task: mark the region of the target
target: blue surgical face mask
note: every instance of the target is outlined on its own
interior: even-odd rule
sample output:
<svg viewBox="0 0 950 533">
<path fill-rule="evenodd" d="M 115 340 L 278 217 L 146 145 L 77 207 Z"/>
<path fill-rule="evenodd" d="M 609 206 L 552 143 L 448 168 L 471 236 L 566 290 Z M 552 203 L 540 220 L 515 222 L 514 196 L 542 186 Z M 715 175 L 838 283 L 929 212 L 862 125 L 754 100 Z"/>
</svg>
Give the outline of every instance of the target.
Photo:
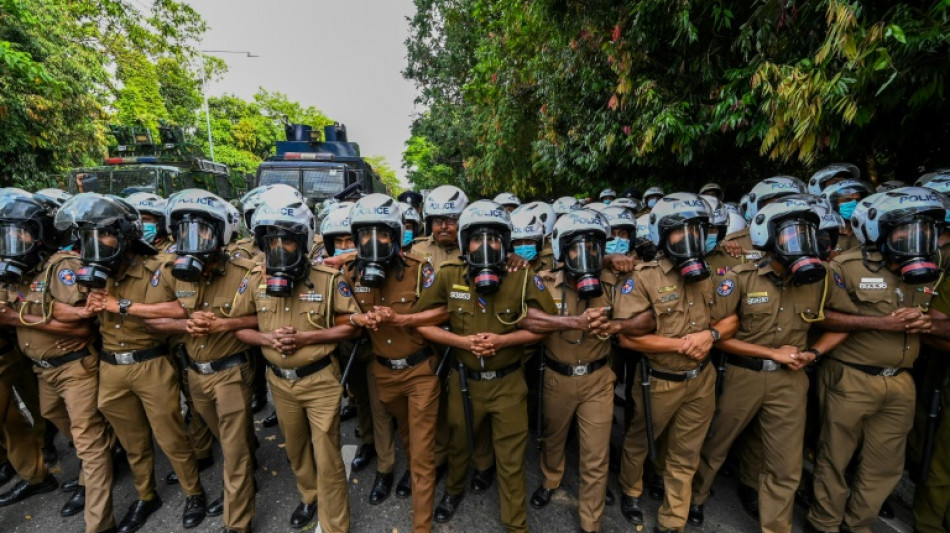
<svg viewBox="0 0 950 533">
<path fill-rule="evenodd" d="M 613 238 L 606 243 L 606 250 L 607 254 L 625 254 L 629 252 L 629 246 L 630 242 L 629 239 L 617 238 Z"/>
<path fill-rule="evenodd" d="M 403 233 L 403 238 L 402 247 L 406 247 L 410 245 L 413 239 L 413 231 L 408 229 L 406 229 Z"/>
<path fill-rule="evenodd" d="M 714 250 L 718 243 L 718 235 L 707 235 L 705 242 L 705 253 L 708 254 Z"/>
<path fill-rule="evenodd" d="M 854 210 L 857 205 L 856 199 L 851 201 L 845 202 L 838 206 L 839 213 L 845 221 L 850 219 Z"/>
<path fill-rule="evenodd" d="M 341 249 L 335 249 L 334 254 L 332 255 L 337 256 L 349 253 L 356 252 L 356 248 L 354 247 L 355 248 Z"/>
<path fill-rule="evenodd" d="M 656 198 L 652 198 L 647 201 L 647 205 L 649 208 L 653 208 L 656 204 L 657 203 L 657 199 Z"/>
<path fill-rule="evenodd" d="M 945 221 L 948 223 L 950 223 L 950 210 L 947 210 L 945 218 Z"/>
<path fill-rule="evenodd" d="M 537 256 L 537 246 L 533 244 L 526 245 L 518 245 L 514 246 L 514 252 L 523 258 L 528 261 L 533 261 Z"/>
<path fill-rule="evenodd" d="M 747 209 L 743 216 L 743 217 L 747 223 L 751 223 L 752 218 L 751 213 L 748 209 Z"/>
<path fill-rule="evenodd" d="M 157 224 L 153 223 L 143 223 L 143 237 L 145 241 L 149 243 L 153 243 L 157 235 Z"/>
<path fill-rule="evenodd" d="M 606 199 L 605 199 L 603 203 L 606 205 L 610 205 L 611 201 L 612 200 Z"/>
</svg>

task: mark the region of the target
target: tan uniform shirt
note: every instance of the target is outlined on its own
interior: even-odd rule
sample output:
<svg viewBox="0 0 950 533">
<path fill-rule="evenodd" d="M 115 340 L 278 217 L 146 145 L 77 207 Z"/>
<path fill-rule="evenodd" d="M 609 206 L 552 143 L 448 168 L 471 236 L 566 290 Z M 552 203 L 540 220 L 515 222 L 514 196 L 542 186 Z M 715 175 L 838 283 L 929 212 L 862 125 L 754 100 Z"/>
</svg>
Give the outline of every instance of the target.
<svg viewBox="0 0 950 533">
<path fill-rule="evenodd" d="M 839 234 L 838 240 L 835 247 L 835 252 L 839 254 L 843 253 L 856 248 L 859 248 L 861 245 L 856 236 L 852 233 L 850 234 Z"/>
<path fill-rule="evenodd" d="M 862 260 L 862 250 L 858 248 L 844 253 L 829 262 L 834 282 L 830 283 L 826 306 L 843 313 L 871 316 L 885 316 L 901 307 L 915 307 L 928 308 L 934 292 L 934 284 L 920 285 L 908 285 L 884 266 L 874 272 L 865 267 Z M 871 329 L 851 332 L 846 340 L 832 351 L 831 357 L 847 362 L 873 366 L 911 368 L 919 353 L 920 335 L 900 332 L 889 332 Z M 881 253 L 875 251 L 868 253 L 868 261 L 875 263 L 882 259 Z"/>
<path fill-rule="evenodd" d="M 607 357 L 611 350 L 611 343 L 609 338 L 605 340 L 581 330 L 567 330 L 550 333 L 543 341 L 546 349 L 545 355 L 559 362 L 570 365 L 586 364 Z M 603 283 L 603 294 L 588 301 L 581 299 L 575 287 L 570 283 L 565 282 L 565 271 L 552 272 L 546 271 L 539 274 L 550 291 L 557 310 L 557 314 L 563 316 L 579 316 L 588 308 L 612 307 L 613 287 Z"/>
<path fill-rule="evenodd" d="M 752 262 L 757 261 L 763 257 L 763 253 L 754 247 L 751 240 L 749 228 L 744 228 L 744 229 L 728 234 L 723 238 L 723 242 L 736 241 L 742 247 L 745 252 L 744 256 L 737 260 L 733 258 L 733 261 L 738 261 L 739 263 Z"/>
<path fill-rule="evenodd" d="M 318 265 L 312 265 L 306 281 L 297 282 L 291 296 L 283 298 L 267 295 L 263 266 L 255 266 L 251 271 L 246 286 L 242 283 L 235 298 L 233 316 L 240 316 L 257 313 L 260 331 L 269 332 L 291 325 L 299 331 L 326 329 L 334 325 L 336 315 L 358 313 L 359 309 L 348 283 L 341 278 L 338 271 Z M 269 346 L 262 347 L 263 354 L 270 363 L 282 368 L 300 368 L 332 354 L 338 345 L 334 343 L 302 346 L 289 356 L 284 356 Z"/>
<path fill-rule="evenodd" d="M 807 335 L 811 324 L 802 319 L 802 315 L 810 319 L 816 319 L 821 302 L 824 285 L 821 281 L 803 286 L 782 286 L 770 263 L 762 268 L 756 268 L 756 264 L 746 263 L 735 268 L 718 283 L 711 315 L 713 320 L 721 320 L 735 314 L 739 316 L 740 324 L 734 338 L 748 343 L 775 348 L 785 345 L 796 346 L 800 351 L 808 347 Z"/>
<path fill-rule="evenodd" d="M 401 280 L 396 277 L 397 267 L 389 267 L 386 274 L 387 278 L 383 287 L 373 288 L 362 285 L 358 279 L 357 268 L 350 269 L 351 261 L 344 270 L 354 293 L 354 298 L 363 312 L 371 311 L 374 306 L 390 306 L 396 313 L 409 314 L 422 289 L 431 286 L 435 279 L 434 269 L 430 264 L 414 254 L 404 254 L 403 258 L 408 264 L 403 271 Z M 427 344 L 416 329 L 389 325 L 379 326 L 378 331 L 366 330 L 371 340 L 374 354 L 390 359 L 402 359 L 419 351 Z"/>
<path fill-rule="evenodd" d="M 256 260 L 260 260 L 259 256 L 261 252 L 258 247 L 253 237 L 249 236 L 232 242 L 225 247 L 225 251 L 229 256 L 246 259 Z"/>
<path fill-rule="evenodd" d="M 429 262 L 435 269 L 437 273 L 445 261 L 457 261 L 462 253 L 456 244 L 446 249 L 438 243 L 433 236 L 418 238 L 413 243 L 413 253 Z"/>
<path fill-rule="evenodd" d="M 109 278 L 105 289 L 117 299 L 128 299 L 135 303 L 151 304 L 175 301 L 174 279 L 171 275 L 169 263 L 164 263 L 159 256 L 148 257 L 136 255 L 121 281 Z M 166 342 L 166 335 L 149 331 L 145 325 L 144 319 L 130 315 L 123 316 L 118 313 L 106 311 L 99 313 L 101 333 L 104 351 L 117 353 L 151 348 Z"/>
<path fill-rule="evenodd" d="M 540 277 L 528 269 L 503 276 L 498 292 L 487 296 L 478 295 L 469 279 L 469 266 L 458 260 L 444 263 L 431 286 L 423 290 L 412 310 L 417 313 L 446 304 L 449 312 L 451 332 L 461 336 L 484 332 L 502 334 L 511 333 L 517 329 L 517 324 L 526 312 L 526 307 L 538 308 L 549 314 L 556 314 L 556 308 L 549 292 Z M 512 346 L 496 352 L 494 356 L 484 358 L 485 370 L 499 370 L 522 360 L 523 346 Z M 475 370 L 482 370 L 479 359 L 469 351 L 453 348 L 453 355 L 469 368 Z"/>
<path fill-rule="evenodd" d="M 241 316 L 232 312 L 232 308 L 242 286 L 247 287 L 251 270 L 257 265 L 252 261 L 235 255 L 230 257 L 224 268 L 214 273 L 213 277 L 204 279 L 199 282 L 187 282 L 175 279 L 174 284 L 175 296 L 190 316 L 196 311 L 209 311 L 214 313 L 216 317 L 225 318 Z M 232 331 L 198 337 L 189 335 L 178 336 L 178 340 L 184 343 L 190 359 L 196 362 L 206 362 L 220 359 L 246 350 L 250 347 L 236 338 Z"/>
<path fill-rule="evenodd" d="M 713 289 L 711 279 L 690 283 L 685 283 L 670 260 L 662 258 L 654 261 L 642 263 L 635 267 L 632 284 L 629 293 L 622 290 L 615 309 L 614 318 L 627 319 L 647 310 L 652 310 L 655 314 L 657 326 L 655 334 L 670 338 L 681 338 L 687 334 L 707 330 L 710 326 L 710 307 L 713 302 Z M 698 367 L 697 361 L 676 352 L 646 354 L 658 370 L 685 371 Z"/>
<path fill-rule="evenodd" d="M 72 254 L 58 253 L 48 260 L 43 270 L 35 275 L 32 280 L 23 280 L 18 285 L 9 285 L 5 300 L 14 311 L 19 312 L 25 307 L 25 313 L 38 316 L 51 315 L 54 301 L 69 305 L 74 305 L 85 300 L 87 290 L 76 283 L 76 272 L 83 267 L 78 257 Z M 61 335 L 43 331 L 37 328 L 22 325 L 17 327 L 17 338 L 20 348 L 27 357 L 36 360 L 56 358 L 67 354 L 57 347 L 56 342 L 61 339 Z"/>
</svg>

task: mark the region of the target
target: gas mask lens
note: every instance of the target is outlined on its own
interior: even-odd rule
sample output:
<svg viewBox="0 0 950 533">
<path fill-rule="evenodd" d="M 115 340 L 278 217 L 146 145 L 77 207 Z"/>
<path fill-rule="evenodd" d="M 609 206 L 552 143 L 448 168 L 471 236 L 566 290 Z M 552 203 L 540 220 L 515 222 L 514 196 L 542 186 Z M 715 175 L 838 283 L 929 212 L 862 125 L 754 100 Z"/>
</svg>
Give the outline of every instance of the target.
<svg viewBox="0 0 950 533">
<path fill-rule="evenodd" d="M 498 265 L 504 261 L 504 251 L 503 241 L 501 235 L 496 232 L 490 231 L 483 231 L 472 235 L 469 244 L 469 264 L 474 267 L 486 268 Z"/>
<path fill-rule="evenodd" d="M 113 230 L 107 229 L 86 229 L 80 231 L 81 251 L 81 260 L 84 262 L 101 262 L 108 261 L 115 258 L 119 252 L 119 239 L 117 235 Z"/>
<path fill-rule="evenodd" d="M 0 256 L 7 257 L 16 257 L 26 255 L 33 249 L 34 238 L 30 231 L 18 225 L 5 224 L 0 226 Z"/>
<path fill-rule="evenodd" d="M 358 229 L 357 236 L 358 243 L 357 247 L 358 259 L 369 262 L 383 262 L 389 259 L 394 255 L 395 249 L 391 230 L 387 228 L 371 227 L 366 227 Z"/>
<path fill-rule="evenodd" d="M 691 223 L 684 226 L 682 230 L 676 230 L 671 233 L 667 245 L 668 250 L 673 257 L 689 257 L 702 258 L 705 254 L 705 239 L 706 231 L 704 226 L 699 223 Z"/>
<path fill-rule="evenodd" d="M 284 235 L 275 235 L 267 238 L 266 242 L 268 246 L 265 255 L 266 263 L 268 270 L 283 270 L 295 267 L 300 262 L 300 251 L 294 238 Z"/>
<path fill-rule="evenodd" d="M 899 264 L 902 280 L 910 284 L 918 284 L 934 282 L 939 276 L 939 269 L 932 257 L 936 253 L 938 233 L 934 222 L 926 218 L 913 220 L 904 224 L 899 225 L 892 230 L 887 237 L 884 248 L 885 256 L 889 262 Z"/>
<path fill-rule="evenodd" d="M 800 220 L 791 220 L 780 224 L 777 233 L 775 245 L 775 255 L 788 271 L 793 285 L 803 285 L 813 283 L 824 279 L 826 271 L 820 259 L 821 254 L 816 230 L 813 224 Z"/>
<path fill-rule="evenodd" d="M 599 274 L 602 268 L 602 254 L 601 243 L 586 236 L 581 236 L 571 241 L 565 251 L 565 265 L 570 272 Z"/>
<path fill-rule="evenodd" d="M 217 241 L 214 228 L 212 225 L 202 220 L 194 219 L 185 219 L 177 224 L 177 239 L 176 243 L 177 253 L 182 254 L 206 254 L 215 250 L 217 246 Z"/>
</svg>

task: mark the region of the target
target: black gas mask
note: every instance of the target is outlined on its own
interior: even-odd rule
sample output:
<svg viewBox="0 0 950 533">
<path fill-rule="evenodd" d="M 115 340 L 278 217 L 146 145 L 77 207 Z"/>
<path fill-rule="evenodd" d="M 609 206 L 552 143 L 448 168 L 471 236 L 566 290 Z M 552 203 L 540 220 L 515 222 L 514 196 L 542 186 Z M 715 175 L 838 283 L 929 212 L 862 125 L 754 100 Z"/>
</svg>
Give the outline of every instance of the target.
<svg viewBox="0 0 950 533">
<path fill-rule="evenodd" d="M 267 228 L 263 240 L 265 256 L 266 294 L 276 297 L 286 297 L 291 295 L 295 285 L 299 281 L 306 275 L 309 265 L 305 251 L 305 237 L 288 231 L 275 228 Z"/>
<path fill-rule="evenodd" d="M 828 261 L 837 244 L 839 233 L 837 229 L 829 229 L 819 229 L 816 234 L 817 237 L 818 253 L 819 258 L 823 261 Z"/>
<path fill-rule="evenodd" d="M 790 283 L 796 286 L 808 284 L 823 280 L 826 274 L 826 270 L 820 258 L 819 243 L 814 224 L 800 219 L 791 219 L 779 223 L 776 233 L 773 256 L 790 275 Z"/>
<path fill-rule="evenodd" d="M 40 264 L 44 258 L 35 231 L 16 223 L 0 225 L 0 283 L 18 283 L 26 272 L 30 272 Z"/>
<path fill-rule="evenodd" d="M 681 276 L 686 283 L 691 283 L 703 280 L 711 275 L 705 259 L 705 224 L 698 222 L 688 222 L 680 228 L 671 231 L 665 243 L 665 252 L 667 257 L 678 266 Z"/>
<path fill-rule="evenodd" d="M 478 294 L 489 295 L 498 291 L 501 283 L 501 274 L 504 270 L 505 252 L 504 240 L 499 232 L 488 229 L 482 229 L 470 236 L 468 244 L 468 252 L 465 257 L 469 265 L 471 279 Z"/>
<path fill-rule="evenodd" d="M 939 278 L 940 270 L 933 258 L 938 248 L 938 231 L 935 223 L 928 217 L 914 219 L 898 225 L 891 229 L 881 247 L 885 260 L 889 264 L 898 264 L 901 279 L 908 284 L 921 284 L 933 282 Z"/>
<path fill-rule="evenodd" d="M 654 243 L 648 239 L 644 238 L 637 238 L 634 247 L 637 257 L 644 261 L 650 261 L 654 260 L 657 253 L 657 249 Z"/>
<path fill-rule="evenodd" d="M 357 258 L 360 283 L 369 287 L 380 287 L 384 285 L 386 278 L 386 268 L 399 251 L 399 245 L 392 228 L 381 226 L 369 226 L 358 228 L 356 237 Z"/>
<path fill-rule="evenodd" d="M 602 262 L 605 237 L 588 233 L 575 236 L 569 242 L 563 252 L 564 262 L 564 267 L 570 277 L 574 280 L 579 296 L 584 299 L 596 298 L 604 293 L 599 278 L 602 268 Z"/>
<path fill-rule="evenodd" d="M 209 222 L 203 218 L 186 214 L 175 225 L 177 259 L 174 262 L 171 273 L 177 279 L 188 282 L 198 282 L 202 277 L 206 266 L 217 257 L 219 244 L 215 225 Z"/>
<path fill-rule="evenodd" d="M 76 273 L 76 280 L 79 284 L 91 289 L 100 289 L 105 287 L 109 277 L 115 275 L 120 267 L 125 248 L 125 239 L 115 228 L 87 228 L 79 229 L 80 247 L 80 259 L 83 265 Z"/>
</svg>

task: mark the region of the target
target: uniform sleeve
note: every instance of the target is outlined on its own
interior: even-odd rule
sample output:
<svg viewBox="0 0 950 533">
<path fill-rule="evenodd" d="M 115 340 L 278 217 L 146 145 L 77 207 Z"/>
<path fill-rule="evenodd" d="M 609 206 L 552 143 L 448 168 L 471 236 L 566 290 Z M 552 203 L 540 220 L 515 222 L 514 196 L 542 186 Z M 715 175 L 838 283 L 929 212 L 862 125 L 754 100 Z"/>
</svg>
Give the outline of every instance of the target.
<svg viewBox="0 0 950 533">
<path fill-rule="evenodd" d="M 731 270 L 717 286 L 714 291 L 713 304 L 711 310 L 711 316 L 712 320 L 718 321 L 737 313 L 740 300 L 740 296 L 741 290 L 739 286 L 739 277 Z"/>
<path fill-rule="evenodd" d="M 630 318 L 646 310 L 651 309 L 652 305 L 647 289 L 643 281 L 642 270 L 636 270 L 631 278 L 633 286 L 628 293 L 622 288 L 618 297 L 614 314 L 614 318 L 623 320 Z"/>
<path fill-rule="evenodd" d="M 177 300 L 175 289 L 175 279 L 171 274 L 171 262 L 164 262 L 157 264 L 151 272 L 148 287 L 146 293 L 146 299 L 145 303 L 151 304 L 156 303 L 160 303 Z"/>
<path fill-rule="evenodd" d="M 525 297 L 526 304 L 530 307 L 540 310 L 552 315 L 557 314 L 558 310 L 552 297 L 549 289 L 539 275 L 529 273 L 528 276 L 532 278 L 527 281 L 527 285 Z"/>
<path fill-rule="evenodd" d="M 440 269 L 435 275 L 434 280 L 430 286 L 423 289 L 418 299 L 411 310 L 416 313 L 444 305 L 447 303 L 448 295 L 447 285 L 449 281 L 449 269 Z"/>
<path fill-rule="evenodd" d="M 851 298 L 846 285 L 847 281 L 844 275 L 844 270 L 841 264 L 835 261 L 828 263 L 831 271 L 831 281 L 828 285 L 828 293 L 826 296 L 826 307 L 840 312 L 852 314 L 859 314 L 859 310 Z"/>
<path fill-rule="evenodd" d="M 336 291 L 333 300 L 333 311 L 335 315 L 346 315 L 360 312 L 360 309 L 353 295 L 350 285 L 342 276 L 334 277 L 332 290 Z"/>
<path fill-rule="evenodd" d="M 950 316 L 950 276 L 945 276 L 942 282 L 937 288 L 937 295 L 932 299 L 931 308 Z"/>
<path fill-rule="evenodd" d="M 237 317 L 255 314 L 257 310 L 256 299 L 256 295 L 259 287 L 262 281 L 262 277 L 260 271 L 252 271 L 242 281 L 239 286 L 233 303 L 232 316 Z"/>
<path fill-rule="evenodd" d="M 64 261 L 54 267 L 54 271 L 50 273 L 50 282 L 49 291 L 51 296 L 57 301 L 69 305 L 74 305 L 85 300 L 88 290 L 76 282 L 76 271 L 79 267 L 71 261 Z"/>
</svg>

